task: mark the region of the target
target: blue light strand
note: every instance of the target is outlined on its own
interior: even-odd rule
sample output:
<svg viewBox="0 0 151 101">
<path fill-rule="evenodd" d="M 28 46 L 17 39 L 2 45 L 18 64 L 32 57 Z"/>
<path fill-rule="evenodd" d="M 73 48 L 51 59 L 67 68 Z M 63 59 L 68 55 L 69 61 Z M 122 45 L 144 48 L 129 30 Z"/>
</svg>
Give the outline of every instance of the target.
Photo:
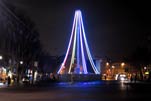
<svg viewBox="0 0 151 101">
<path fill-rule="evenodd" d="M 70 49 L 73 36 L 74 29 L 75 23 L 76 18 L 75 20 L 76 16 L 76 14 L 75 12 L 74 19 L 72 29 L 72 30 L 69 43 L 66 53 L 66 55 L 63 61 L 63 63 L 62 63 L 60 68 L 57 73 L 60 74 L 60 72 L 65 65 L 65 63 L 67 59 Z"/>
<path fill-rule="evenodd" d="M 74 36 L 74 40 L 73 47 L 71 60 L 69 69 L 68 74 L 71 74 L 71 70 L 72 66 L 74 64 L 75 52 L 75 47 L 76 49 L 75 45 L 76 47 L 76 41 L 77 37 L 76 39 L 77 34 L 76 36 L 77 30 L 76 31 L 77 27 L 77 18 L 75 18 L 76 20 L 75 31 Z M 78 18 L 78 13 L 76 13 L 76 14 Z"/>
<path fill-rule="evenodd" d="M 81 22 L 79 18 L 80 26 L 80 36 L 81 46 L 82 58 L 82 63 L 84 70 L 84 74 L 87 74 L 88 73 L 87 70 L 85 59 L 84 53 L 83 44 L 82 33 L 81 29 L 82 31 Z M 82 17 L 82 16 L 81 15 L 81 17 Z"/>
<path fill-rule="evenodd" d="M 82 17 L 80 18 L 82 19 L 80 19 L 82 23 L 82 27 L 83 31 L 82 29 L 83 32 L 84 40 L 87 52 L 88 56 L 89 59 L 93 69 L 96 74 L 100 74 L 97 69 L 96 66 L 95 66 L 91 56 L 87 42 L 87 39 L 86 39 L 84 27 Z"/>
</svg>

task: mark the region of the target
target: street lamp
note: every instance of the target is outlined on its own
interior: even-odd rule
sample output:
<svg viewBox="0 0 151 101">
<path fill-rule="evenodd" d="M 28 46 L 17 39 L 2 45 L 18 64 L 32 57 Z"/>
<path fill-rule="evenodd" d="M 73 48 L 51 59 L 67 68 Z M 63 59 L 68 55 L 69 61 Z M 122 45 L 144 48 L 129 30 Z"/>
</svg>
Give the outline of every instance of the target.
<svg viewBox="0 0 151 101">
<path fill-rule="evenodd" d="M 21 66 L 23 63 L 23 61 L 20 61 Z"/>
<path fill-rule="evenodd" d="M 115 67 L 116 66 L 112 66 L 113 70 Z"/>
<path fill-rule="evenodd" d="M 114 72 L 115 66 L 113 64 L 112 69 L 112 77 L 114 80 Z"/>
<path fill-rule="evenodd" d="M 0 60 L 4 59 L 2 58 L 4 57 L 0 55 Z"/>
<path fill-rule="evenodd" d="M 122 68 L 125 64 L 123 61 L 121 64 Z"/>
<path fill-rule="evenodd" d="M 109 66 L 109 63 L 107 61 L 106 66 Z"/>
</svg>

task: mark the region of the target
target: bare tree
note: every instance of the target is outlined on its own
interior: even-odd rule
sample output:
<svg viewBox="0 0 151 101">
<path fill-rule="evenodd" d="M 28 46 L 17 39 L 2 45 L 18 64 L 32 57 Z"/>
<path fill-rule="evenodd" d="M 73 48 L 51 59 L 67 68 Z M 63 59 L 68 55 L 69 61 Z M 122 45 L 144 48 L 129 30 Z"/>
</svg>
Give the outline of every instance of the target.
<svg viewBox="0 0 151 101">
<path fill-rule="evenodd" d="M 3 19 L 1 20 L 3 24 L 2 25 L 4 30 L 4 34 L 0 34 L 3 36 L 3 39 L 0 46 L 2 47 L 3 51 L 4 51 L 11 57 L 13 61 L 16 61 L 16 64 L 18 73 L 18 78 L 20 78 L 19 76 L 22 75 L 24 75 L 24 71 L 28 68 L 35 70 L 34 69 L 34 61 L 38 61 L 40 56 L 42 52 L 42 49 L 41 44 L 39 38 L 39 34 L 36 28 L 35 29 L 35 24 L 31 21 L 29 17 L 25 16 L 25 12 L 24 14 L 23 11 L 16 10 L 18 9 L 14 7 L 6 4 L 0 5 L 0 6 L 3 10 Z M 19 61 L 23 61 L 24 63 L 21 65 L 20 66 Z"/>
</svg>

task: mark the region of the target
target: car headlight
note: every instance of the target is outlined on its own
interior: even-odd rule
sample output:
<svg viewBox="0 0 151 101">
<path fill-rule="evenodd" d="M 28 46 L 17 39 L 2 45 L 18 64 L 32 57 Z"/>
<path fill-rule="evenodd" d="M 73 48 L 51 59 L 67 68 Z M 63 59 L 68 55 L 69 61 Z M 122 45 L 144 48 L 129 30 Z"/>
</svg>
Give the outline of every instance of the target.
<svg viewBox="0 0 151 101">
<path fill-rule="evenodd" d="M 121 80 L 124 81 L 126 79 L 123 77 L 121 77 Z"/>
</svg>

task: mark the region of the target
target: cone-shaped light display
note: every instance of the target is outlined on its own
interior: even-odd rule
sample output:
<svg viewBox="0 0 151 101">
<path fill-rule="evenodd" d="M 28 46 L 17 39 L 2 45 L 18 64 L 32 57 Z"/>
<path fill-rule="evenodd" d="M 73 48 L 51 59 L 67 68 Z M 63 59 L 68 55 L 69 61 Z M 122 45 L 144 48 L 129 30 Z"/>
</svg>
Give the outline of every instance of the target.
<svg viewBox="0 0 151 101">
<path fill-rule="evenodd" d="M 69 74 L 73 73 L 78 74 L 87 74 L 89 73 L 87 67 L 86 60 L 90 60 L 89 61 L 91 66 L 93 71 L 94 71 L 95 74 L 100 74 L 100 73 L 97 69 L 92 58 L 88 45 L 86 37 L 83 23 L 82 14 L 80 10 L 76 10 L 75 12 L 73 24 L 72 30 L 69 43 L 68 46 L 65 57 L 57 73 L 59 74 L 63 74 L 64 72 L 62 71 L 67 70 L 68 75 Z M 69 64 L 68 62 L 67 64 L 67 60 L 69 60 Z M 72 53 L 71 54 L 71 55 L 68 54 Z M 68 66 L 66 65 L 68 64 Z M 86 58 L 87 56 L 87 59 Z"/>
</svg>

